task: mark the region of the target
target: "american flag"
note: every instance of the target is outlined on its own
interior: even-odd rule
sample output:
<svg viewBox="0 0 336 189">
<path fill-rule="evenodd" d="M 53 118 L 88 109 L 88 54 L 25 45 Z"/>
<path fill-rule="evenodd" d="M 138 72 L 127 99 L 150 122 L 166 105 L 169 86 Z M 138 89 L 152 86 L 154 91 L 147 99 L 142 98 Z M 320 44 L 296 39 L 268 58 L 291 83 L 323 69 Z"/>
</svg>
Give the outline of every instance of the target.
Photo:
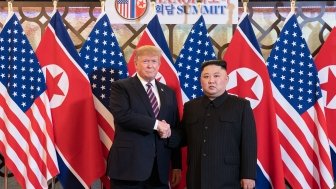
<svg viewBox="0 0 336 189">
<path fill-rule="evenodd" d="M 271 85 L 266 65 L 262 56 L 260 48 L 247 13 L 244 13 L 241 17 L 237 28 L 226 52 L 224 58 L 228 64 L 227 70 L 230 78 L 227 88 L 228 92 L 247 99 L 251 102 L 256 123 L 258 148 L 257 146 L 258 165 L 257 169 L 256 188 L 261 189 L 270 189 L 268 188 L 284 189 L 285 187 L 283 168 L 281 157 L 279 139 L 271 88 Z"/>
<path fill-rule="evenodd" d="M 115 35 L 111 27 L 110 22 L 106 13 L 102 13 L 98 19 L 92 31 L 80 51 L 80 55 L 82 59 L 80 65 L 84 71 L 85 71 L 89 78 L 94 96 L 96 109 L 98 117 L 100 139 L 102 143 L 105 160 L 107 160 L 109 151 L 111 147 L 114 135 L 114 127 L 113 116 L 109 109 L 109 99 L 111 91 L 111 86 L 112 82 L 121 79 L 128 77 L 126 62 L 122 53 Z M 105 187 L 109 189 L 109 182 L 105 177 L 101 179 Z"/>
<path fill-rule="evenodd" d="M 193 26 L 184 44 L 176 61 L 174 65 L 177 71 L 180 82 L 182 93 L 183 102 L 186 102 L 190 100 L 203 95 L 203 94 L 199 80 L 200 76 L 200 69 L 201 65 L 205 60 L 209 60 L 216 59 L 216 57 L 206 26 L 203 16 L 201 16 Z M 182 178 L 186 178 L 186 172 L 187 168 L 186 161 L 187 151 L 186 147 L 182 149 L 182 162 L 183 160 L 182 169 Z M 181 182 L 183 183 L 178 186 L 179 189 L 183 189 L 185 186 L 185 179 Z"/>
<path fill-rule="evenodd" d="M 325 114 L 327 122 L 330 143 L 331 155 L 333 166 L 334 179 L 335 181 L 336 167 L 336 124 L 335 126 L 336 120 L 336 90 L 335 86 L 336 80 L 336 53 L 334 53 L 336 46 L 336 28 L 333 28 L 328 37 L 316 57 L 315 61 L 318 72 L 318 74 L 322 91 L 323 98 L 325 109 Z"/>
<path fill-rule="evenodd" d="M 275 101 L 277 123 L 279 131 L 282 158 L 284 165 L 284 171 L 285 177 L 292 188 L 332 188 L 334 184 L 333 182 L 332 169 L 330 158 L 330 152 L 327 133 L 327 127 L 323 109 L 322 96 L 317 71 L 296 17 L 294 13 L 290 13 L 287 18 L 284 26 L 275 44 L 267 61 L 267 65 L 272 84 L 273 94 Z"/>
<path fill-rule="evenodd" d="M 179 78 L 181 87 L 183 92 L 184 92 L 183 97 L 184 102 L 190 100 L 203 95 L 199 80 L 200 74 L 200 69 L 201 65 L 204 61 L 209 60 L 216 59 L 216 55 L 213 48 L 206 26 L 203 16 L 201 16 L 193 26 L 181 50 L 179 55 L 176 60 L 175 65 Z"/>
<path fill-rule="evenodd" d="M 48 188 L 47 181 L 58 174 L 58 167 L 56 153 L 54 143 L 53 127 L 51 120 L 49 100 L 46 92 L 46 85 L 44 77 L 36 56 L 24 32 L 16 15 L 13 13 L 0 34 L 0 150 L 5 158 L 6 165 L 13 173 L 18 182 L 22 188 Z"/>
<path fill-rule="evenodd" d="M 92 91 L 88 77 L 80 66 L 81 59 L 78 54 L 65 27 L 61 16 L 58 11 L 55 11 L 52 16 L 38 47 L 36 53 L 45 74 L 47 86 L 47 91 L 50 98 L 51 112 L 53 120 L 55 137 L 60 173 L 58 177 L 64 189 L 73 189 L 88 188 L 97 179 L 104 175 L 106 169 L 99 136 L 98 123 L 93 98 Z"/>
</svg>

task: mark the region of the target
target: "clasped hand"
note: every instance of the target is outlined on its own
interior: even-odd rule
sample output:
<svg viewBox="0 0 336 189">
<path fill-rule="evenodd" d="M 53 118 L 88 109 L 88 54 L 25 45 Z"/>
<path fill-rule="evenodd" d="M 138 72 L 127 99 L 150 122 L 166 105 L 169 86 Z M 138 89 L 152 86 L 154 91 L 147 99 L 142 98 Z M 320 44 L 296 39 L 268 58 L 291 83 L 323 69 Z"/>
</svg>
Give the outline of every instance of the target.
<svg viewBox="0 0 336 189">
<path fill-rule="evenodd" d="M 170 137 L 171 133 L 171 129 L 169 124 L 164 120 L 160 121 L 159 120 L 157 130 L 159 134 L 160 137 L 162 138 L 166 138 Z"/>
</svg>

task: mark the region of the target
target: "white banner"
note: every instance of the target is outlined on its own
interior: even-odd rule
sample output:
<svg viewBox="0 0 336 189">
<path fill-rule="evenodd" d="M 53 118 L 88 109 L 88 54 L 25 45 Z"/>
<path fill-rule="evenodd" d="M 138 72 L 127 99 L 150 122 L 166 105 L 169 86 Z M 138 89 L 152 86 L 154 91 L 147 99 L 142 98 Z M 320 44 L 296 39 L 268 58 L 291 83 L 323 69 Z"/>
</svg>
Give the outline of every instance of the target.
<svg viewBox="0 0 336 189">
<path fill-rule="evenodd" d="M 156 13 L 158 16 L 161 24 L 194 24 L 201 14 L 204 17 L 206 24 L 237 24 L 238 20 L 238 0 L 202 0 L 198 3 L 197 0 L 155 0 L 155 2 L 151 2 L 150 0 L 106 0 L 106 11 L 112 24 L 147 24 Z"/>
</svg>

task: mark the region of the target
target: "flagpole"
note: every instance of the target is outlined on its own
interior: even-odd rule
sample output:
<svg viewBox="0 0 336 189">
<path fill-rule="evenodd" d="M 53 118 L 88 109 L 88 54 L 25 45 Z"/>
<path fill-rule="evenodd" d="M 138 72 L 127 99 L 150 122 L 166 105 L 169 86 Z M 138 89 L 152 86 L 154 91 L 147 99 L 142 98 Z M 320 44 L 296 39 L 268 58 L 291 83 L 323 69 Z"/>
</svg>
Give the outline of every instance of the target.
<svg viewBox="0 0 336 189">
<path fill-rule="evenodd" d="M 4 166 L 4 189 L 8 189 L 8 171 L 7 166 Z"/>
<path fill-rule="evenodd" d="M 57 9 L 57 6 L 58 0 L 52 0 L 53 4 L 53 13 L 55 13 Z M 56 177 L 53 177 L 51 181 L 52 187 L 52 189 L 56 189 L 55 188 Z"/>
<path fill-rule="evenodd" d="M 4 160 L 4 189 L 8 189 L 8 169 L 6 165 L 5 158 Z M 8 4 L 7 2 L 8 6 L 8 18 L 6 19 L 9 19 L 9 17 L 13 12 L 13 1 L 15 0 L 7 0 Z"/>
<path fill-rule="evenodd" d="M 52 0 L 53 4 L 53 14 L 56 12 L 57 8 L 57 6 L 58 0 Z M 53 177 L 51 180 L 52 189 L 55 189 L 56 181 L 56 177 Z"/>
<path fill-rule="evenodd" d="M 105 11 L 105 0 L 100 0 L 101 6 L 101 13 L 103 14 Z M 99 188 L 104 189 L 104 185 L 102 181 L 100 186 L 102 186 Z M 91 187 L 90 186 L 90 188 L 91 188 Z"/>
</svg>

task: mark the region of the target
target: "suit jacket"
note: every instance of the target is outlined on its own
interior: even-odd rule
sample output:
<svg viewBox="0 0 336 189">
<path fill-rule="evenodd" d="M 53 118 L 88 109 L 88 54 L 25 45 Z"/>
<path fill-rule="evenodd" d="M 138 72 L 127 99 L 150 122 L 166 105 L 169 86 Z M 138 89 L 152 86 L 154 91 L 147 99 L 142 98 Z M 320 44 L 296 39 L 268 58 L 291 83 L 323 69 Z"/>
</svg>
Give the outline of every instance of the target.
<svg viewBox="0 0 336 189">
<path fill-rule="evenodd" d="M 184 106 L 184 112 L 182 122 L 183 127 L 186 137 L 186 143 L 188 147 L 188 155 L 187 162 L 188 166 L 187 175 L 187 185 L 188 189 L 240 189 L 240 179 L 255 179 L 256 175 L 257 152 L 256 141 L 256 132 L 255 123 L 252 110 L 249 101 L 229 94 L 226 92 L 212 101 L 205 96 L 187 102 Z"/>
<path fill-rule="evenodd" d="M 169 170 L 171 161 L 173 168 L 181 168 L 180 150 L 170 148 L 169 139 L 161 139 L 158 134 L 153 128 L 156 120 L 147 94 L 138 77 L 134 77 L 112 82 L 110 102 L 110 107 L 114 117 L 115 129 L 114 141 L 109 154 L 107 170 L 107 175 L 112 179 L 136 181 L 144 181 L 150 177 L 155 158 L 157 161 L 159 177 L 162 183 L 167 183 Z M 159 120 L 164 120 L 169 123 L 172 129 L 179 125 L 179 120 L 177 104 L 175 93 L 165 85 L 156 81 L 161 104 L 160 111 L 157 118 Z"/>
</svg>

